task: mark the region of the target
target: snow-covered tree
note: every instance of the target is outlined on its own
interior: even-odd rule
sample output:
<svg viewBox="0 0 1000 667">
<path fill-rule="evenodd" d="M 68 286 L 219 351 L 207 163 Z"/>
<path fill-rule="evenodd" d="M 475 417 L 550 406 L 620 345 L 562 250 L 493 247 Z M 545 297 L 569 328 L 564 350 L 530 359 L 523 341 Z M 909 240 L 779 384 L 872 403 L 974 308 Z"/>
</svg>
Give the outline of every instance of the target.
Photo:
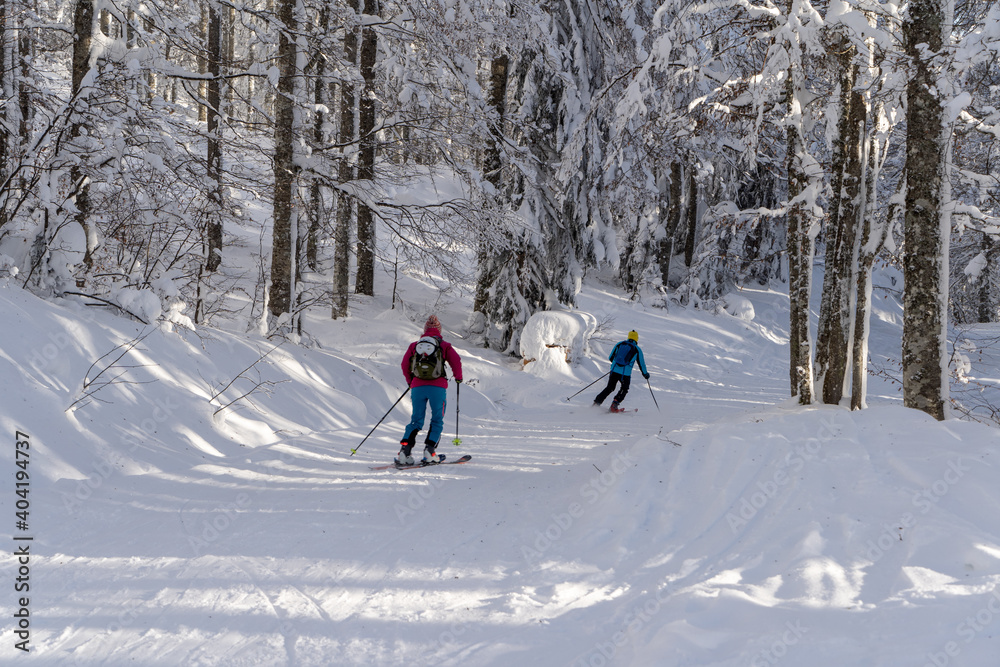
<svg viewBox="0 0 1000 667">
<path fill-rule="evenodd" d="M 832 107 L 828 133 L 831 138 L 831 191 L 829 221 L 826 227 L 826 246 L 823 287 L 816 347 L 815 371 L 817 383 L 825 403 L 838 404 L 843 396 L 848 366 L 853 313 L 850 308 L 856 271 L 858 246 L 865 194 L 862 186 L 866 184 L 863 173 L 867 144 L 863 133 L 867 120 L 867 110 L 860 88 L 861 64 L 859 58 L 860 49 L 845 18 L 858 15 L 843 3 L 835 3 L 831 8 L 838 7 L 842 13 L 827 16 L 826 24 L 831 33 L 830 44 L 834 70 L 837 74 L 837 104 Z"/>
<path fill-rule="evenodd" d="M 953 6 L 951 0 L 913 0 L 903 25 L 905 48 L 912 69 L 907 87 L 907 141 L 905 218 L 903 347 L 902 352 L 904 405 L 924 411 L 939 420 L 946 418 L 948 401 L 947 364 L 947 303 L 948 253 L 950 230 L 948 156 L 950 129 L 945 107 L 951 87 L 943 75 L 948 69 L 946 46 L 950 43 L 949 29 Z"/>
<path fill-rule="evenodd" d="M 298 40 L 300 20 L 302 8 L 298 0 L 281 0 L 277 6 L 277 15 L 280 25 L 277 58 L 278 76 L 275 103 L 273 225 L 272 237 L 271 278 L 268 302 L 269 310 L 274 317 L 292 313 L 295 306 L 296 251 L 298 224 L 297 207 L 294 202 L 299 184 L 298 176 L 300 167 L 296 162 L 296 148 L 300 126 L 296 121 L 296 108 L 301 77 Z"/>
<path fill-rule="evenodd" d="M 359 144 L 357 170 L 358 187 L 368 187 L 369 195 L 358 199 L 357 206 L 357 272 L 355 288 L 356 293 L 374 296 L 375 255 L 376 233 L 374 212 L 368 202 L 375 178 L 376 148 L 375 68 L 377 51 L 377 34 L 373 27 L 363 25 L 360 38 L 359 65 L 363 85 L 358 106 L 358 130 Z M 364 14 L 369 21 L 378 18 L 380 11 L 379 0 L 364 0 Z"/>
</svg>

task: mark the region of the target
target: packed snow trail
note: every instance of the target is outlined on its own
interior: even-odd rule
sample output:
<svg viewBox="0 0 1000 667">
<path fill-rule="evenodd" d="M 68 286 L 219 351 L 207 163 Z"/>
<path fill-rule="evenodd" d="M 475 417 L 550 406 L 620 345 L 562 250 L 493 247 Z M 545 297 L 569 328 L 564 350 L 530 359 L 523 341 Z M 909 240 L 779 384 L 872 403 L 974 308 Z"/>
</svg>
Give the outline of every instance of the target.
<svg viewBox="0 0 1000 667">
<path fill-rule="evenodd" d="M 990 510 L 1000 499 L 992 462 L 999 445 L 997 431 L 975 424 L 936 422 L 893 405 L 893 387 L 873 387 L 873 401 L 885 404 L 860 413 L 827 407 L 801 409 L 788 401 L 781 295 L 754 292 L 755 318 L 641 308 L 595 293 L 581 296 L 581 309 L 613 311 L 625 330 L 637 328 L 661 411 L 638 382 L 624 404 L 641 412 L 619 416 L 589 407 L 597 386 L 568 402 L 564 398 L 606 371 L 610 338 L 567 373 L 539 374 L 457 340 L 468 381 L 461 394 L 462 446 L 441 445 L 448 454 L 472 453 L 471 463 L 410 472 L 367 468 L 392 459 L 409 410 L 402 404 L 355 457 L 349 452 L 398 396 L 398 354 L 417 328 L 396 311 L 331 325 L 323 340 L 343 342 L 330 352 L 274 345 L 223 333 L 152 332 L 134 353 L 136 365 L 97 400 L 69 409 L 93 360 L 144 331 L 104 313 L 82 323 L 78 314 L 15 291 L 0 290 L 8 320 L 1 322 L 6 383 L 0 390 L 3 423 L 32 438 L 30 653 L 15 649 L 11 612 L 4 615 L 0 661 L 38 665 L 661 665 L 868 664 L 908 666 L 961 655 L 964 664 L 992 665 L 1000 572 L 1000 522 Z M 222 407 L 261 381 L 275 383 L 271 391 Z M 5 486 L 0 512 L 12 529 L 15 495 Z M 251 365 L 256 370 L 217 400 L 212 395 Z M 13 585 L 18 565 L 8 558 L 0 575 Z M 1 461 L 13 470 L 12 442 Z"/>
</svg>

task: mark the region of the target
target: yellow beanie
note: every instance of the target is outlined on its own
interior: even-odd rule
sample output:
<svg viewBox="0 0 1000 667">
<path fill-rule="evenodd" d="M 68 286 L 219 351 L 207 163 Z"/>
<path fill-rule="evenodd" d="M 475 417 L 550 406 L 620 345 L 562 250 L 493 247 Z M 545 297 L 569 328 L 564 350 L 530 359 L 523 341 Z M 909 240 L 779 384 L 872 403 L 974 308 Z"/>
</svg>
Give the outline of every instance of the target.
<svg viewBox="0 0 1000 667">
<path fill-rule="evenodd" d="M 638 341 L 638 333 L 634 330 L 633 330 L 629 332 L 628 337 L 629 340 Z"/>
</svg>

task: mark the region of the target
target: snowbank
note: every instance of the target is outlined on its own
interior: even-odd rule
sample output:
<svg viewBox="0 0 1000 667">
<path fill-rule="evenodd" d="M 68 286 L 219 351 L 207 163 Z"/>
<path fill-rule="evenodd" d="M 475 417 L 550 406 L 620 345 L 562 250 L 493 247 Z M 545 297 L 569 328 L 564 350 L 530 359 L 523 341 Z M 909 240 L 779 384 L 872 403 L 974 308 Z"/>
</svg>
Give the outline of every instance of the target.
<svg viewBox="0 0 1000 667">
<path fill-rule="evenodd" d="M 596 329 L 597 321 L 592 314 L 576 311 L 545 311 L 534 314 L 527 322 L 520 339 L 520 352 L 526 370 L 535 374 L 544 375 L 551 372 L 565 373 L 568 365 L 575 364 L 590 353 L 589 340 Z"/>
<path fill-rule="evenodd" d="M 742 295 L 735 293 L 728 293 L 720 299 L 725 311 L 730 315 L 748 322 L 753 321 L 755 317 L 755 309 L 752 302 Z"/>
</svg>

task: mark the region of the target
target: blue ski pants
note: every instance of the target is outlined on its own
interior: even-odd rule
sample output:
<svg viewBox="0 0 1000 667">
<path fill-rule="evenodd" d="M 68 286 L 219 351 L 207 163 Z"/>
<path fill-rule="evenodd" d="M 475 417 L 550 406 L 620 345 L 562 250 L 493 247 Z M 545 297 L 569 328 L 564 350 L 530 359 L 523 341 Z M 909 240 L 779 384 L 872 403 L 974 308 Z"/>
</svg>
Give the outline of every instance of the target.
<svg viewBox="0 0 1000 667">
<path fill-rule="evenodd" d="M 430 426 L 425 442 L 439 444 L 444 425 L 444 414 L 446 407 L 446 388 L 428 385 L 414 387 L 411 389 L 412 413 L 411 421 L 405 429 L 401 442 L 414 444 L 417 432 L 423 428 L 427 406 L 430 405 L 431 413 Z"/>
</svg>

